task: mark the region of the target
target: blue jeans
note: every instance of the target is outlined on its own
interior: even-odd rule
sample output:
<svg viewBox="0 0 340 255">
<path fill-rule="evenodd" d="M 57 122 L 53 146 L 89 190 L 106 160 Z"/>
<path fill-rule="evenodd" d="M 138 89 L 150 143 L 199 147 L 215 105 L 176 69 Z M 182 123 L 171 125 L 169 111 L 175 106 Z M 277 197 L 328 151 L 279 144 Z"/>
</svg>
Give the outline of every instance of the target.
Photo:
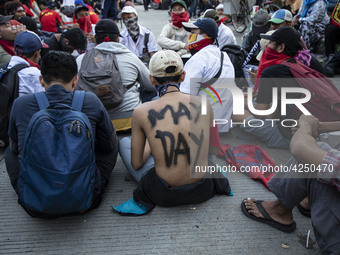
<svg viewBox="0 0 340 255">
<path fill-rule="evenodd" d="M 125 137 L 120 140 L 119 153 L 122 159 L 124 164 L 134 179 L 138 182 L 139 182 L 146 173 L 155 166 L 154 158 L 150 155 L 146 162 L 144 164 L 140 169 L 136 170 L 132 167 L 131 162 L 131 137 Z"/>
<path fill-rule="evenodd" d="M 192 0 L 190 5 L 189 12 L 190 18 L 191 18 L 197 15 L 197 6 L 198 0 Z"/>
<path fill-rule="evenodd" d="M 283 137 L 279 130 L 277 123 L 275 122 L 257 119 L 253 116 L 249 116 L 245 121 L 245 126 L 241 125 L 240 128 L 244 132 L 255 136 L 266 144 L 268 147 L 285 149 L 289 149 L 290 144 L 290 140 L 287 138 Z M 256 122 L 261 123 L 261 120 L 264 124 L 260 127 L 253 127 L 248 125 L 249 121 L 251 121 L 252 126 L 256 126 L 261 125 L 256 123 Z"/>
<path fill-rule="evenodd" d="M 110 18 L 114 20 L 118 20 L 117 14 L 118 16 L 117 4 L 117 0 L 104 0 L 104 2 L 102 6 L 102 19 Z"/>
</svg>

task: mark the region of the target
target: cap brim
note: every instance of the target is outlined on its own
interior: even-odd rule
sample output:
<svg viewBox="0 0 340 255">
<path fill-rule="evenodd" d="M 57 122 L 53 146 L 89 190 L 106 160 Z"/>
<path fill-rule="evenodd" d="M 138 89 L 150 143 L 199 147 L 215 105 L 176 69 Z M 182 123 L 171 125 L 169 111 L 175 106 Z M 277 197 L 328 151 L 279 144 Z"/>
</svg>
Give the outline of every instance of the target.
<svg viewBox="0 0 340 255">
<path fill-rule="evenodd" d="M 266 39 L 272 41 L 273 41 L 273 37 L 271 35 L 263 34 L 261 32 L 260 36 L 261 38 Z"/>
<path fill-rule="evenodd" d="M 269 22 L 277 24 L 280 24 L 284 22 L 286 20 L 279 19 L 277 18 L 273 18 L 268 21 Z"/>
<path fill-rule="evenodd" d="M 193 24 L 195 23 L 189 22 L 182 22 L 182 24 L 185 30 L 189 32 L 191 32 L 191 29 L 196 29 L 200 27 L 197 26 Z"/>
<path fill-rule="evenodd" d="M 3 16 L 3 20 L 0 24 L 3 24 L 9 21 L 13 18 L 13 15 L 8 15 L 10 16 Z"/>
</svg>

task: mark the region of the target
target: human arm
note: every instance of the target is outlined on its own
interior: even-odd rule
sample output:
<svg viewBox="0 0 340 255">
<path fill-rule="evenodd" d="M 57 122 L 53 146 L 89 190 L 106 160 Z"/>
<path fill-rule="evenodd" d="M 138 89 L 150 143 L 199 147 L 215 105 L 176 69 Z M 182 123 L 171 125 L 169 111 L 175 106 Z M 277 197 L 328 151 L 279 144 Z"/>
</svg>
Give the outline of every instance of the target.
<svg viewBox="0 0 340 255">
<path fill-rule="evenodd" d="M 159 36 L 157 41 L 160 47 L 164 49 L 167 49 L 177 51 L 183 49 L 185 49 L 186 45 L 186 42 L 179 41 L 171 39 L 173 36 L 175 32 L 172 30 L 174 30 L 169 23 L 168 25 L 164 26 Z"/>
<path fill-rule="evenodd" d="M 155 53 L 158 51 L 157 43 L 154 35 L 152 32 L 150 32 L 148 44 L 147 43 L 148 48 L 148 52 L 150 55 L 150 57 Z"/>
<path fill-rule="evenodd" d="M 132 125 L 131 136 L 131 164 L 133 168 L 137 170 L 141 168 L 148 158 L 151 152 L 151 149 L 148 142 L 144 131 L 142 125 L 144 117 L 140 107 L 137 107 L 134 111 L 132 115 L 132 120 L 131 127 Z"/>
</svg>

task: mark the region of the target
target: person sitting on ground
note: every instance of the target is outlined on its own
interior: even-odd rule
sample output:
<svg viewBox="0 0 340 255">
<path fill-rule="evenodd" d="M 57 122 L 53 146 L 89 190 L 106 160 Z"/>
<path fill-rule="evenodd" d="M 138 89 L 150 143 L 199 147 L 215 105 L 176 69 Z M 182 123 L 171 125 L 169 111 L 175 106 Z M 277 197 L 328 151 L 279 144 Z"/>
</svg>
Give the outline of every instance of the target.
<svg viewBox="0 0 340 255">
<path fill-rule="evenodd" d="M 322 132 L 338 131 L 340 122 L 321 123 L 313 116 L 308 116 L 302 115 L 299 120 L 299 127 L 294 136 L 289 147 L 294 158 L 286 163 L 286 167 L 293 169 L 302 164 L 307 165 L 306 171 L 302 173 L 291 172 L 287 173 L 281 172 L 277 173 L 268 183 L 270 190 L 278 199 L 274 201 L 264 201 L 247 198 L 241 203 L 242 212 L 249 218 L 269 225 L 281 231 L 290 233 L 294 231 L 296 227 L 296 223 L 293 219 L 292 209 L 296 206 L 302 206 L 301 202 L 308 196 L 309 208 L 304 205 L 304 211 L 310 209 L 311 218 L 316 240 L 323 254 L 338 254 L 340 250 L 340 241 L 338 229 L 340 229 L 340 222 L 338 217 L 340 213 L 340 145 L 332 147 L 325 143 L 316 143 L 316 137 Z M 312 171 L 312 169 L 322 169 L 319 171 Z"/>
<path fill-rule="evenodd" d="M 43 32 L 44 31 L 56 33 L 62 29 L 67 28 L 63 26 L 63 23 L 60 16 L 58 12 L 55 11 L 56 7 L 56 6 L 55 2 L 49 2 L 47 6 L 48 7 L 43 10 L 42 10 L 39 16 L 39 18 Z"/>
<path fill-rule="evenodd" d="M 79 28 L 73 28 L 63 32 L 60 34 L 57 33 L 53 35 L 48 39 L 44 42 L 50 47 L 50 50 L 62 51 L 67 52 L 71 54 L 74 50 L 85 51 L 87 48 L 87 39 L 85 33 Z"/>
<path fill-rule="evenodd" d="M 89 10 L 86 6 L 80 5 L 74 9 L 74 13 L 73 18 L 79 26 L 80 29 L 85 33 L 87 40 L 87 50 L 89 50 L 95 47 L 96 46 L 95 37 L 95 25 L 91 24 L 91 22 L 89 14 Z"/>
<path fill-rule="evenodd" d="M 257 49 L 252 52 L 251 60 L 247 63 L 254 65 L 258 65 L 258 61 L 256 60 L 256 56 L 258 55 L 260 51 L 259 42 L 261 38 L 260 39 L 260 34 L 262 33 L 266 33 L 269 29 L 270 25 L 268 22 L 270 18 L 266 10 L 258 10 L 254 16 L 252 26 L 252 30 L 246 34 L 243 40 L 242 44 L 242 48 L 248 53 L 253 49 L 254 45 L 257 45 Z"/>
<path fill-rule="evenodd" d="M 27 67 L 22 69 L 17 74 L 19 78 L 19 96 L 44 91 L 44 89 L 41 85 L 39 78 L 41 76 L 39 62 L 41 57 L 40 52 L 42 48 L 48 48 L 48 45 L 44 44 L 41 40 L 38 35 L 33 32 L 29 31 L 23 31 L 16 36 L 14 43 L 14 50 L 17 56 L 12 56 L 8 65 L 9 70 L 10 69 L 17 65 L 26 63 Z"/>
<path fill-rule="evenodd" d="M 236 88 L 235 81 L 235 73 L 233 65 L 225 52 L 221 52 L 217 45 L 218 28 L 216 22 L 212 19 L 208 18 L 198 19 L 195 23 L 183 23 L 184 28 L 191 32 L 189 39 L 189 49 L 192 56 L 186 63 L 184 67 L 186 74 L 186 76 L 180 87 L 181 92 L 193 95 L 202 95 L 206 92 L 200 90 L 201 86 L 204 84 L 212 86 L 216 91 L 220 98 L 220 104 L 215 104 L 211 97 L 206 97 L 212 106 L 215 118 L 230 121 L 232 113 L 232 101 L 233 103 L 232 95 L 229 89 Z M 229 132 L 229 125 L 218 125 L 219 132 Z"/>
<path fill-rule="evenodd" d="M 92 7 L 88 4 L 84 3 L 84 1 L 82 0 L 75 0 L 74 5 L 76 6 L 74 7 L 81 6 L 85 6 L 89 9 L 88 13 L 89 11 L 90 21 L 91 19 L 91 24 L 97 24 L 97 23 L 100 19 L 96 13 L 94 11 Z"/>
<path fill-rule="evenodd" d="M 188 37 L 190 33 L 186 31 L 183 27 L 182 22 L 189 22 L 189 15 L 187 11 L 187 7 L 184 1 L 180 0 L 175 0 L 170 4 L 171 12 L 171 23 L 166 24 L 163 28 L 157 40 L 158 44 L 163 49 L 173 50 L 177 52 L 180 56 L 184 55 L 188 53 Z"/>
<path fill-rule="evenodd" d="M 277 11 L 270 17 L 272 18 L 268 21 L 270 24 L 270 30 L 275 30 L 279 28 L 280 27 L 287 26 L 291 26 L 292 24 L 293 16 L 291 12 L 287 10 L 283 9 L 281 9 Z"/>
<path fill-rule="evenodd" d="M 11 26 L 10 22 L 13 16 L 4 16 L 0 15 L 0 63 L 7 63 L 10 61 L 11 57 L 15 55 L 14 48 L 14 41 L 17 34 L 27 29 L 24 25 L 16 26 Z"/>
<path fill-rule="evenodd" d="M 272 89 L 278 87 L 278 106 L 281 106 L 281 88 L 290 88 L 301 87 L 294 77 L 289 66 L 284 65 L 285 62 L 296 64 L 295 58 L 300 50 L 303 48 L 301 41 L 301 34 L 291 27 L 281 27 L 271 35 L 262 34 L 261 37 L 270 41 L 266 47 L 261 58 L 261 64 L 258 71 L 261 75 L 259 82 L 259 86 L 256 101 L 255 109 L 260 110 L 268 110 L 273 100 Z M 245 109 L 245 115 L 233 115 L 233 121 L 240 122 L 245 121 L 246 124 L 239 126 L 241 130 L 258 138 L 264 142 L 269 147 L 288 149 L 292 134 L 291 129 L 286 126 L 281 124 L 281 120 L 297 120 L 299 116 L 298 112 L 294 110 L 294 105 L 288 104 L 285 117 L 281 113 L 281 111 L 277 110 L 269 116 L 255 116 Z M 280 122 L 263 121 L 264 125 L 256 128 L 254 123 L 261 122 L 262 118 L 280 119 Z M 297 99 L 301 97 L 301 93 L 288 93 L 287 99 Z M 249 125 L 249 121 L 253 124 Z"/>
<path fill-rule="evenodd" d="M 116 24 L 111 20 L 105 19 L 98 22 L 95 28 L 97 45 L 95 48 L 101 51 L 111 52 L 115 54 L 121 79 L 124 87 L 128 89 L 124 94 L 124 98 L 121 104 L 108 111 L 113 124 L 116 130 L 119 131 L 127 130 L 131 129 L 131 118 L 133 110 L 141 103 L 138 87 L 147 93 L 155 93 L 155 87 L 150 82 L 148 78 L 149 71 L 141 61 L 125 46 L 119 43 L 119 30 Z M 77 58 L 79 72 L 82 72 L 82 62 L 85 55 L 84 53 Z"/>
<path fill-rule="evenodd" d="M 210 18 L 216 21 L 217 24 L 219 28 L 218 33 L 217 42 L 218 40 L 219 48 L 221 49 L 226 45 L 235 45 L 237 44 L 236 39 L 231 29 L 219 21 L 219 16 L 215 10 L 211 9 L 205 12 L 203 16 L 205 18 Z"/>
<path fill-rule="evenodd" d="M 157 88 L 160 98 L 140 105 L 134 110 L 132 118 L 133 123 L 131 137 L 125 137 L 120 142 L 120 154 L 127 169 L 138 183 L 138 187 L 133 194 L 133 199 L 113 209 L 123 215 L 130 214 L 142 215 L 149 212 L 157 205 L 165 207 L 201 203 L 217 194 L 232 195 L 228 180 L 217 170 L 215 178 L 208 174 L 198 171 L 196 166 L 208 167 L 209 134 L 213 119 L 212 107 L 208 104 L 206 116 L 200 113 L 200 98 L 184 94 L 179 91 L 179 84 L 185 79 L 185 73 L 183 69 L 183 63 L 180 57 L 176 52 L 169 50 L 158 51 L 150 60 L 150 80 Z"/>
<path fill-rule="evenodd" d="M 157 44 L 153 33 L 144 27 L 138 24 L 138 17 L 137 12 L 134 8 L 130 6 L 125 6 L 122 10 L 118 15 L 118 18 L 122 19 L 123 22 L 126 28 L 121 32 L 121 36 L 119 42 L 124 45 L 139 58 L 143 60 L 152 56 L 157 50 Z"/>
<path fill-rule="evenodd" d="M 13 19 L 17 20 L 21 17 L 26 16 L 25 10 L 22 3 L 20 1 L 16 0 L 14 1 L 8 1 L 5 5 L 5 12 L 7 16 L 12 15 L 13 15 Z"/>
<path fill-rule="evenodd" d="M 317 44 L 324 36 L 326 26 L 328 25 L 330 20 L 327 14 L 327 8 L 326 8 L 328 1 L 322 0 L 305 0 L 302 4 L 297 15 L 294 18 L 292 22 L 292 26 L 298 25 L 298 30 L 301 34 L 306 44 L 308 49 L 312 52 L 316 49 Z"/>
<path fill-rule="evenodd" d="M 118 140 L 115 132 L 106 110 L 100 100 L 93 93 L 85 93 L 83 105 L 80 111 L 88 117 L 92 131 L 87 134 L 93 134 L 94 140 L 95 166 L 94 181 L 92 190 L 92 194 L 87 193 L 83 198 L 84 200 L 94 196 L 89 208 L 94 208 L 98 207 L 110 178 L 111 173 L 115 165 L 118 152 Z M 21 201 L 21 193 L 30 191 L 26 191 L 18 190 L 18 178 L 25 178 L 20 175 L 21 167 L 21 160 L 19 160 L 24 153 L 23 149 L 25 144 L 25 136 L 30 121 L 33 115 L 39 111 L 39 107 L 34 94 L 21 96 L 14 102 L 11 113 L 9 128 L 10 145 L 5 152 L 5 160 L 8 174 L 12 185 L 19 197 L 19 202 L 30 215 L 36 217 L 58 217 L 59 215 L 33 210 L 25 206 Z M 51 51 L 42 59 L 41 66 L 41 75 L 40 80 L 42 85 L 46 91 L 45 93 L 50 105 L 61 103 L 65 105 L 71 105 L 72 100 L 74 93 L 74 89 L 78 79 L 77 72 L 77 65 L 74 57 L 67 53 L 61 52 Z M 63 182 L 53 181 L 54 185 L 50 185 L 55 189 L 59 189 Z M 66 162 L 61 163 L 60 169 L 68 167 Z M 47 202 L 49 198 L 42 198 L 42 203 Z M 76 149 L 82 151 L 81 147 Z M 59 139 L 57 143 L 62 143 Z M 55 212 L 59 209 L 55 207 Z M 43 146 L 52 146 L 50 144 Z"/>
<path fill-rule="evenodd" d="M 219 23 L 224 23 L 224 24 L 232 22 L 231 21 L 229 17 L 228 19 L 228 16 L 224 14 L 224 5 L 221 3 L 217 5 L 215 9 L 216 9 L 217 13 L 219 16 Z"/>
</svg>

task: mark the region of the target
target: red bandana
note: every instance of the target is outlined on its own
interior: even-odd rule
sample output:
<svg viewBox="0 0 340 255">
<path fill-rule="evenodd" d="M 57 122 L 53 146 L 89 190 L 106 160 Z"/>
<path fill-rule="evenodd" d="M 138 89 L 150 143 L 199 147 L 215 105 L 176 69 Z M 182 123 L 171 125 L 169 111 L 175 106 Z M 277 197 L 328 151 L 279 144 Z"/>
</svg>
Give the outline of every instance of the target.
<svg viewBox="0 0 340 255">
<path fill-rule="evenodd" d="M 90 16 L 84 16 L 80 18 L 77 21 L 78 25 L 79 23 L 79 28 L 84 31 L 85 34 L 87 34 L 91 32 L 92 31 L 92 27 L 91 23 Z"/>
<path fill-rule="evenodd" d="M 272 49 L 267 46 L 266 47 L 261 57 L 260 64 L 257 73 L 255 85 L 254 90 L 255 93 L 258 89 L 261 75 L 264 69 L 270 66 L 274 65 L 279 64 L 292 57 L 290 56 L 288 56 L 283 52 L 280 53 L 275 50 Z"/>
<path fill-rule="evenodd" d="M 39 69 L 40 71 L 40 66 L 32 61 L 23 56 L 19 56 L 24 59 L 28 62 L 31 67 L 35 67 Z"/>
<path fill-rule="evenodd" d="M 214 43 L 214 40 L 213 40 L 209 37 L 198 34 L 190 34 L 189 38 L 188 45 L 189 50 L 194 50 L 198 51 L 209 45 Z"/>
<path fill-rule="evenodd" d="M 12 56 L 15 55 L 14 50 L 14 41 L 0 40 L 0 44 L 5 51 Z"/>
<path fill-rule="evenodd" d="M 185 12 L 178 14 L 177 14 L 173 12 L 171 12 L 171 16 L 172 22 L 173 25 L 179 28 L 182 28 L 183 27 L 182 22 L 188 22 L 190 17 L 189 13 L 186 10 Z"/>
</svg>

